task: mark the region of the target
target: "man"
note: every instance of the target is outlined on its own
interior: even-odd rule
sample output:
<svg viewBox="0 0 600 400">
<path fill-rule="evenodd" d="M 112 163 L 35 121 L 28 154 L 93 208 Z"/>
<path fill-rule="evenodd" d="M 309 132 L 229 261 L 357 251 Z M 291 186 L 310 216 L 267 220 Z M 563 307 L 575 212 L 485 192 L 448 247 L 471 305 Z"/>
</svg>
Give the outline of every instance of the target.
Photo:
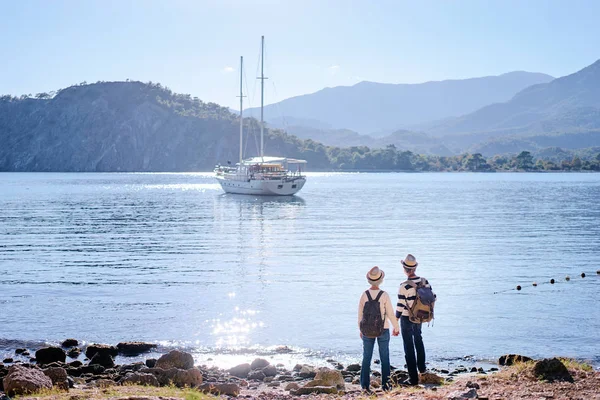
<svg viewBox="0 0 600 400">
<path fill-rule="evenodd" d="M 399 325 L 394 313 L 394 308 L 388 293 L 379 288 L 386 274 L 376 266 L 368 272 L 366 277 L 368 282 L 371 286 L 367 291 L 363 292 L 359 302 L 358 313 L 358 321 L 360 332 L 360 336 L 363 342 L 363 355 L 360 379 L 361 388 L 367 392 L 370 392 L 370 369 L 372 356 L 376 339 L 378 344 L 381 363 L 382 386 L 383 390 L 387 390 L 391 389 L 389 382 L 390 370 L 389 347 L 390 336 L 389 327 L 389 321 L 393 326 L 393 336 L 399 336 Z"/>
<path fill-rule="evenodd" d="M 426 364 L 425 351 L 421 331 L 421 324 L 410 322 L 410 312 L 417 295 L 417 289 L 415 284 L 425 287 L 431 288 L 429 282 L 424 278 L 417 276 L 415 272 L 418 264 L 415 258 L 412 254 L 408 254 L 406 258 L 401 261 L 404 271 L 408 279 L 401 284 L 399 289 L 398 300 L 396 311 L 396 318 L 400 319 L 401 332 L 403 340 L 406 363 L 409 374 L 409 380 L 405 383 L 411 385 L 417 385 L 419 381 L 418 371 L 422 373 L 426 371 Z"/>
</svg>

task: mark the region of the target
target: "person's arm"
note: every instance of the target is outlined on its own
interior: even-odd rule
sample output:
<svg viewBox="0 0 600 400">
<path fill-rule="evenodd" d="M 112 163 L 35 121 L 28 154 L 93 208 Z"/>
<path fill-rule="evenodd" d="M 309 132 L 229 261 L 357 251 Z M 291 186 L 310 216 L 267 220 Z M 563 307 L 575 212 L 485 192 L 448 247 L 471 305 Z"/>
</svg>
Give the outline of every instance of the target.
<svg viewBox="0 0 600 400">
<path fill-rule="evenodd" d="M 393 305 L 389 296 L 387 292 L 385 294 L 386 299 L 385 304 L 385 318 L 389 319 L 393 326 L 394 330 L 393 329 L 393 334 L 396 335 L 399 333 L 399 328 L 398 319 L 397 319 L 395 314 Z"/>
<path fill-rule="evenodd" d="M 398 296 L 398 300 L 396 310 L 396 319 L 400 319 L 401 315 L 402 317 L 402 313 L 406 308 L 406 291 L 404 288 L 405 284 L 401 284 L 399 288 Z"/>
<path fill-rule="evenodd" d="M 362 319 L 364 306 L 366 302 L 366 296 L 364 292 L 363 293 L 359 301 L 358 310 L 358 320 L 359 330 L 360 328 L 360 323 Z"/>
<path fill-rule="evenodd" d="M 410 284 L 401 284 L 400 291 L 398 297 L 398 308 L 396 314 L 398 317 L 398 310 L 400 310 L 400 316 L 403 310 L 408 310 L 410 313 L 410 308 L 412 307 L 414 302 L 416 299 L 416 288 Z"/>
</svg>

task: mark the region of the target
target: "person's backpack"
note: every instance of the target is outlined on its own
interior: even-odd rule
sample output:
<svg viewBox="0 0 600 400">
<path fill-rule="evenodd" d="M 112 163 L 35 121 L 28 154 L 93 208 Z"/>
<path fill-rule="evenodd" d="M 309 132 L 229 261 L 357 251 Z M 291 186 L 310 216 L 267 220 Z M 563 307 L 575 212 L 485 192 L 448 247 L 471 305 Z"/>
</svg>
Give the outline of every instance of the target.
<svg viewBox="0 0 600 400">
<path fill-rule="evenodd" d="M 374 300 L 371 296 L 369 290 L 364 293 L 366 293 L 368 300 L 364 305 L 362 318 L 360 322 L 360 330 L 363 336 L 370 338 L 378 337 L 382 335 L 384 330 L 384 321 L 381 315 L 381 310 L 379 301 L 384 292 L 383 290 L 379 292 Z"/>
<path fill-rule="evenodd" d="M 409 314 L 409 320 L 414 323 L 419 323 L 430 322 L 434 317 L 434 305 L 436 298 L 431 288 L 425 286 L 423 279 L 417 283 L 409 280 L 405 283 L 416 289 L 416 298 L 413 303 L 412 307 L 408 307 L 408 301 L 405 299 Z"/>
</svg>

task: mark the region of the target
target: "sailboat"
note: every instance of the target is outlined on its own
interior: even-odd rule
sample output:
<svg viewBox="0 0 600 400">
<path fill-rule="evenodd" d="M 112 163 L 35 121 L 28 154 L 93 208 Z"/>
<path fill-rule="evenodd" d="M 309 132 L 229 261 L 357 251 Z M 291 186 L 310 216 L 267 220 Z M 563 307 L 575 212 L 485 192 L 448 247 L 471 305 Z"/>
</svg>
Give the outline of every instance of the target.
<svg viewBox="0 0 600 400">
<path fill-rule="evenodd" d="M 228 166 L 217 165 L 214 170 L 216 178 L 225 192 L 229 193 L 255 195 L 277 195 L 288 196 L 293 195 L 300 191 L 306 182 L 306 177 L 303 172 L 306 161 L 292 158 L 264 156 L 264 119 L 263 115 L 264 99 L 264 45 L 264 35 L 261 39 L 261 77 L 261 103 L 260 136 L 260 156 L 243 160 L 243 57 L 240 58 L 240 136 L 239 162 L 234 166 Z"/>
</svg>

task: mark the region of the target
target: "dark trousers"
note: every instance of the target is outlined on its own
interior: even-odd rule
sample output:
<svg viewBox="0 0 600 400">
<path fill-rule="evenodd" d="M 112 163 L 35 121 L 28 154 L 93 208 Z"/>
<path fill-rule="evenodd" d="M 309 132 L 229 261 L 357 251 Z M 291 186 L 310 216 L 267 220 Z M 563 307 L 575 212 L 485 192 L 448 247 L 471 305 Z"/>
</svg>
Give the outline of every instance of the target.
<svg viewBox="0 0 600 400">
<path fill-rule="evenodd" d="M 408 318 L 410 317 L 402 316 L 400 321 L 401 323 L 401 330 L 407 367 L 409 374 L 411 384 L 418 384 L 418 372 L 425 372 L 426 368 L 425 363 L 425 351 L 421 331 L 421 324 L 412 323 Z"/>
<path fill-rule="evenodd" d="M 362 337 L 363 343 L 363 355 L 360 378 L 360 384 L 363 389 L 369 390 L 370 384 L 370 371 L 371 361 L 375 343 L 377 341 L 381 363 L 382 387 L 385 391 L 389 389 L 390 364 L 389 353 L 389 348 L 390 334 L 389 329 L 384 329 L 384 332 L 378 338 L 368 338 L 364 336 Z"/>
</svg>

